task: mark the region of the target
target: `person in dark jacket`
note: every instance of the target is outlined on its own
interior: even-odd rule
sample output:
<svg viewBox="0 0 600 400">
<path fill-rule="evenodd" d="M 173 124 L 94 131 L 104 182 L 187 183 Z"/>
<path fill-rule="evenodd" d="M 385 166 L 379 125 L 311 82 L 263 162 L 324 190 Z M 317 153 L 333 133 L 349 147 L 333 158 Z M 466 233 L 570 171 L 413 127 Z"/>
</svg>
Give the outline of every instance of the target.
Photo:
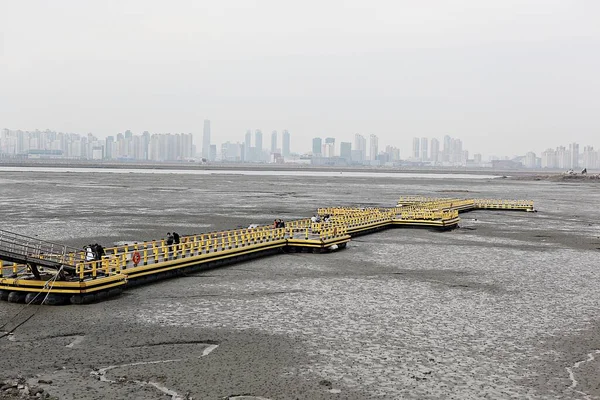
<svg viewBox="0 0 600 400">
<path fill-rule="evenodd" d="M 174 244 L 179 244 L 180 242 L 180 235 L 178 233 L 174 232 L 173 231 L 173 236 Z"/>
<path fill-rule="evenodd" d="M 94 254 L 96 260 L 102 260 L 102 258 L 105 254 L 104 248 L 99 244 L 97 243 L 92 246 Z"/>
<path fill-rule="evenodd" d="M 166 245 L 168 246 L 172 246 L 174 242 L 174 237 L 169 231 L 167 234 Z"/>
</svg>

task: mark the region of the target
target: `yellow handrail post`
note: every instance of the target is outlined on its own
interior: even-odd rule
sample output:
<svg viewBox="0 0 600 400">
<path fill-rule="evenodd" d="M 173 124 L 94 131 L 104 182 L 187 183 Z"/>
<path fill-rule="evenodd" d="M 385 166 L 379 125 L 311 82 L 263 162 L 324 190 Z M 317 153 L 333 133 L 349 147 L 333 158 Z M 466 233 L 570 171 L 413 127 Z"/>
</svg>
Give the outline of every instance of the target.
<svg viewBox="0 0 600 400">
<path fill-rule="evenodd" d="M 154 241 L 153 239 L 151 243 L 152 249 L 152 253 L 154 261 L 155 264 L 157 261 L 157 257 L 158 253 L 156 243 L 155 239 Z"/>
<path fill-rule="evenodd" d="M 79 277 L 80 281 L 83 281 L 84 279 L 84 265 L 83 263 L 79 263 Z"/>
</svg>

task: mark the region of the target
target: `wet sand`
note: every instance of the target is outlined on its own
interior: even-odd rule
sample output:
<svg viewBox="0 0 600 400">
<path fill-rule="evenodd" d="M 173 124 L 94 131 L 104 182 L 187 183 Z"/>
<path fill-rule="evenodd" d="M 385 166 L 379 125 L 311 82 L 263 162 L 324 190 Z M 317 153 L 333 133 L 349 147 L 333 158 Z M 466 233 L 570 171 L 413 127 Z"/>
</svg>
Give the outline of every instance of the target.
<svg viewBox="0 0 600 400">
<path fill-rule="evenodd" d="M 21 375 L 60 399 L 147 399 L 170 398 L 219 399 L 245 395 L 273 399 L 459 398 L 600 398 L 598 312 L 600 276 L 597 271 L 600 252 L 600 186 L 579 182 L 382 178 L 209 175 L 10 172 L 0 174 L 0 215 L 3 229 L 79 246 L 91 243 L 131 242 L 163 237 L 169 231 L 190 234 L 312 215 L 320 205 L 393 205 L 401 194 L 443 196 L 534 199 L 538 213 L 479 211 L 462 215 L 461 228 L 450 233 L 400 228 L 354 239 L 346 250 L 330 254 L 283 254 L 133 289 L 110 301 L 86 306 L 26 307 L 4 330 L 36 313 L 10 336 L 0 339 L 3 362 L 0 379 Z M 19 304 L 0 303 L 0 325 L 24 308 Z M 38 379 L 53 381 L 49 384 L 37 384 Z"/>
</svg>

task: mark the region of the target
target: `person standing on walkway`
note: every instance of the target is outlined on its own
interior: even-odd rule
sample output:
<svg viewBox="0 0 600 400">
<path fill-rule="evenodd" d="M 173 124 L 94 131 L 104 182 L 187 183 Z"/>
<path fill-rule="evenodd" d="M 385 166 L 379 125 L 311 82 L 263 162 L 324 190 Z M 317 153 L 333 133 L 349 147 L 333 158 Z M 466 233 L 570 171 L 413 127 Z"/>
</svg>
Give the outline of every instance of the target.
<svg viewBox="0 0 600 400">
<path fill-rule="evenodd" d="M 95 258 L 92 246 L 90 243 L 89 245 L 84 248 L 85 252 L 85 261 L 93 261 Z"/>
<path fill-rule="evenodd" d="M 102 245 L 98 244 L 97 247 L 98 256 L 100 260 L 105 256 L 105 250 Z"/>
<path fill-rule="evenodd" d="M 177 232 L 173 232 L 174 244 L 175 253 L 177 256 L 177 251 L 179 251 L 181 247 L 180 244 L 180 236 Z"/>
<path fill-rule="evenodd" d="M 172 246 L 174 242 L 174 236 L 169 232 L 168 231 L 166 242 L 168 259 L 172 258 L 171 257 L 171 252 Z"/>
</svg>

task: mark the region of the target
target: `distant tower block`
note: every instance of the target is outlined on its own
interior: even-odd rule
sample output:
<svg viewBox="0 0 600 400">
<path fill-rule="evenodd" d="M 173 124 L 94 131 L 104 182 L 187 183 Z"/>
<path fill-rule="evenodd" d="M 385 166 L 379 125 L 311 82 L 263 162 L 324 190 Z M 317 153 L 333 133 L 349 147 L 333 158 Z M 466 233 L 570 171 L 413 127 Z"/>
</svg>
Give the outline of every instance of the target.
<svg viewBox="0 0 600 400">
<path fill-rule="evenodd" d="M 202 157 L 208 160 L 210 157 L 210 120 L 204 120 L 203 134 L 202 149 Z"/>
</svg>

